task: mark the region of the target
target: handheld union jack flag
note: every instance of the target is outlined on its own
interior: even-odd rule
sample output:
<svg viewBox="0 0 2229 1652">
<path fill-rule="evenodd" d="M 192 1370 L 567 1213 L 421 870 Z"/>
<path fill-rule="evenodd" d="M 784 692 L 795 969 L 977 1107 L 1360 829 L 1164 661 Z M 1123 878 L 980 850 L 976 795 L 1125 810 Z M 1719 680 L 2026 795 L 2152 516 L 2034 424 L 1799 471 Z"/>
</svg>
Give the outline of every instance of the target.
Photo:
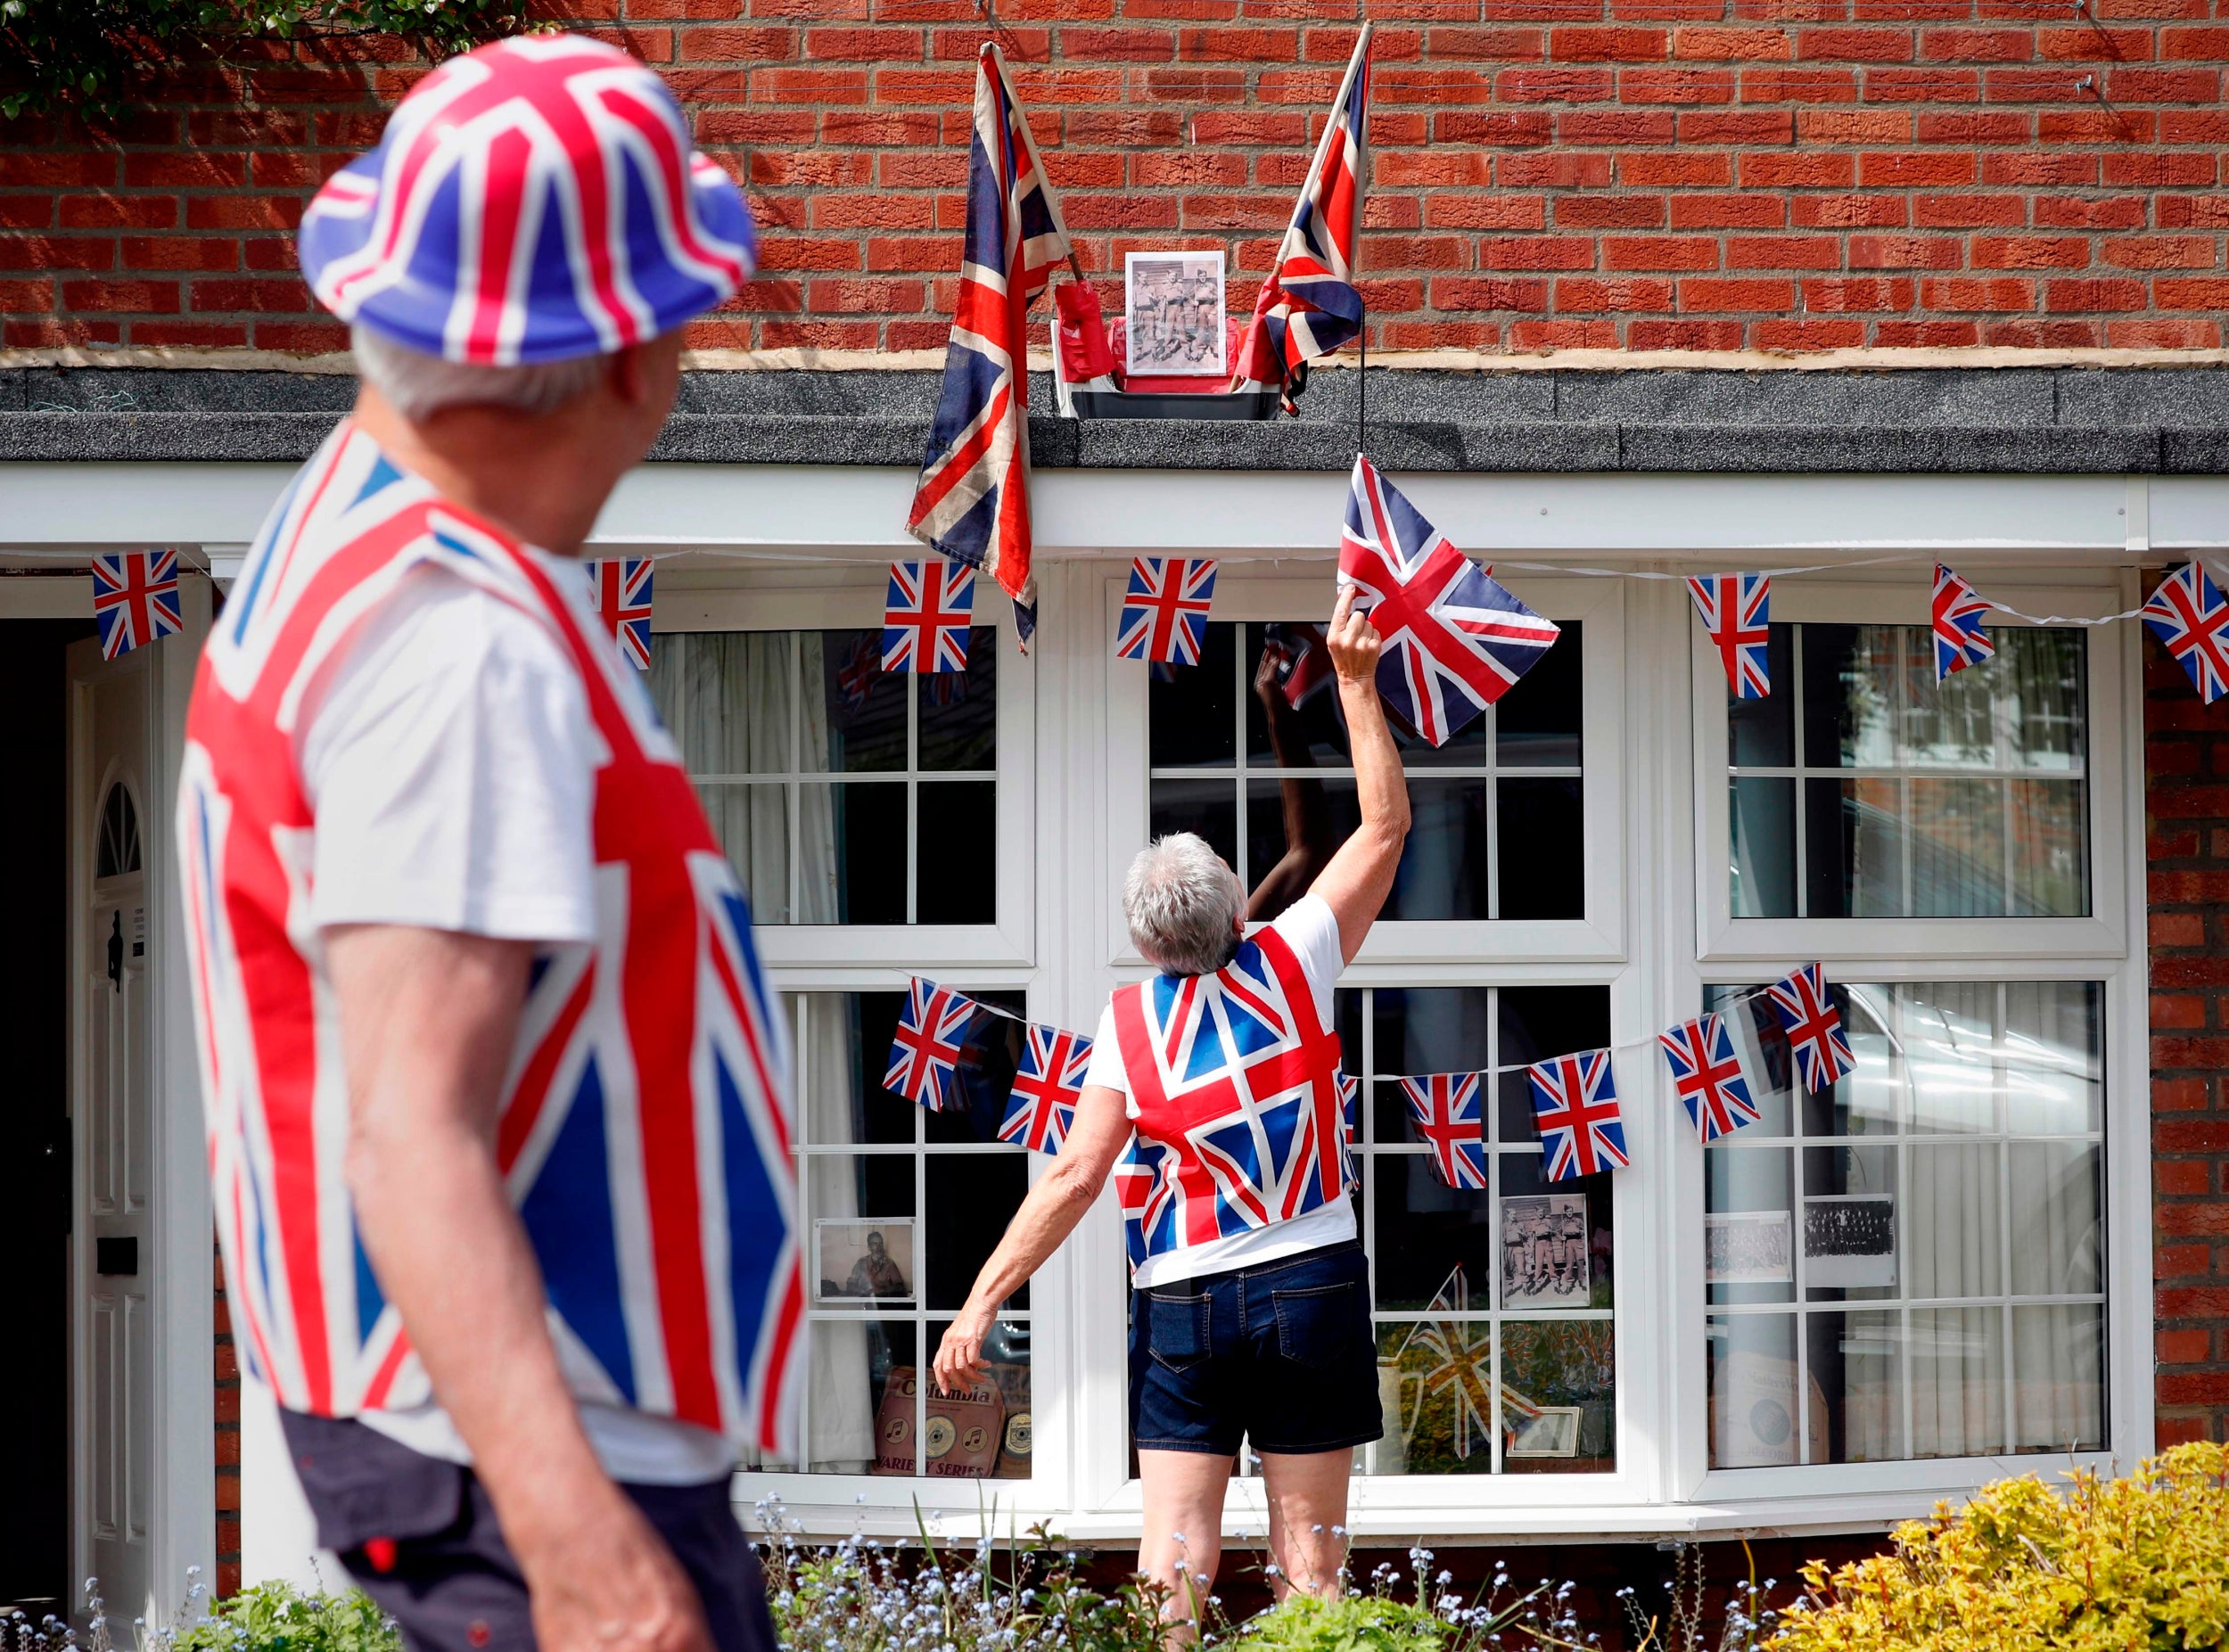
<svg viewBox="0 0 2229 1652">
<path fill-rule="evenodd" d="M 1991 658 L 1995 649 L 1983 630 L 1983 616 L 1992 605 L 1980 598 L 1970 585 L 1943 564 L 1937 563 L 1931 605 L 1931 622 L 1937 680 L 1939 684 L 1952 673 Z"/>
<path fill-rule="evenodd" d="M 1682 1023 L 1658 1035 L 1658 1043 L 1665 1052 L 1677 1094 L 1706 1144 L 1759 1117 L 1723 1017 L 1714 1013 Z"/>
<path fill-rule="evenodd" d="M 1217 572 L 1217 562 L 1208 559 L 1139 557 L 1134 559 L 1118 621 L 1115 647 L 1118 657 L 1166 663 L 1197 664 Z"/>
<path fill-rule="evenodd" d="M 654 564 L 652 558 L 600 560 L 586 564 L 594 599 L 605 628 L 613 636 L 622 657 L 639 670 L 648 670 Z"/>
<path fill-rule="evenodd" d="M 1856 1061 L 1841 1026 L 1840 1016 L 1829 994 L 1822 966 L 1816 963 L 1805 966 L 1766 990 L 1788 1037 L 1805 1088 L 1814 1093 L 1825 1090 L 1855 1068 Z"/>
<path fill-rule="evenodd" d="M 1262 288 L 1229 385 L 1232 391 L 1279 389 L 1284 411 L 1297 414 L 1295 399 L 1305 387 L 1308 362 L 1357 338 L 1364 320 L 1363 301 L 1354 284 L 1367 162 L 1367 125 L 1371 24 L 1365 21 L 1269 277 Z"/>
<path fill-rule="evenodd" d="M 1015 1079 L 998 1137 L 1042 1153 L 1057 1154 L 1072 1125 L 1093 1044 L 1091 1038 L 1032 1023 L 1027 1026 Z"/>
<path fill-rule="evenodd" d="M 179 605 L 176 553 L 173 549 L 102 554 L 92 558 L 95 614 L 104 659 L 111 659 L 184 629 Z"/>
<path fill-rule="evenodd" d="M 975 95 L 965 239 L 956 312 L 948 343 L 943 383 L 907 530 L 933 549 L 988 572 L 1015 602 L 1021 637 L 1025 642 L 1034 629 L 1034 590 L 1027 481 L 1029 461 L 1024 313 L 1057 262 L 1073 256 L 997 45 L 987 43 L 981 49 Z"/>
<path fill-rule="evenodd" d="M 2161 580 L 2140 611 L 2145 623 L 2169 653 L 2181 662 L 2203 703 L 2209 705 L 2229 692 L 2229 652 L 2225 651 L 2223 630 L 2229 626 L 2229 604 L 2204 570 L 2195 561 L 2175 569 Z"/>
<path fill-rule="evenodd" d="M 1527 1068 L 1543 1150 L 1543 1179 L 1552 1182 L 1629 1164 L 1609 1050 L 1601 1049 L 1557 1057 Z"/>
<path fill-rule="evenodd" d="M 1431 1149 L 1434 1171 L 1443 1184 L 1455 1189 L 1485 1190 L 1488 1184 L 1478 1074 L 1473 1073 L 1405 1077 L 1400 1081 L 1416 1131 Z"/>
<path fill-rule="evenodd" d="M 960 1097 L 959 1068 L 969 1044 L 969 1031 L 982 1007 L 964 995 L 922 978 L 911 978 L 907 999 L 901 1011 L 883 1087 L 934 1112 L 941 1112 Z"/>
<path fill-rule="evenodd" d="M 1559 628 L 1529 609 L 1452 546 L 1365 457 L 1357 456 L 1339 557 L 1340 583 L 1357 586 L 1371 621 L 1384 639 L 1378 684 L 1389 707 L 1435 747 L 1443 744 L 1509 689 L 1554 645 Z"/>
<path fill-rule="evenodd" d="M 1766 697 L 1770 692 L 1768 668 L 1769 621 L 1769 576 L 1744 573 L 1690 578 L 1688 583 L 1695 609 L 1722 660 L 1731 691 L 1738 699 Z"/>
<path fill-rule="evenodd" d="M 966 670 L 975 575 L 971 568 L 938 559 L 892 563 L 884 625 L 881 666 L 884 671 L 940 672 Z"/>
</svg>

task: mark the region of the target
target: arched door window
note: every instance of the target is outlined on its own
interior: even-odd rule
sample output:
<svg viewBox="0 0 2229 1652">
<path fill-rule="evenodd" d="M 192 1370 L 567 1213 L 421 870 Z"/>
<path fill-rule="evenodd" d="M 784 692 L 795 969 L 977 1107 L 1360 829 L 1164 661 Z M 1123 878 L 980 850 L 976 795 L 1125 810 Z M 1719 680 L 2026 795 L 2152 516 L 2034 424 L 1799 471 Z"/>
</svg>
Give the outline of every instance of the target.
<svg viewBox="0 0 2229 1652">
<path fill-rule="evenodd" d="M 101 809 L 96 851 L 95 877 L 98 881 L 142 870 L 142 855 L 137 812 L 127 786 L 119 781 L 110 785 Z"/>
</svg>

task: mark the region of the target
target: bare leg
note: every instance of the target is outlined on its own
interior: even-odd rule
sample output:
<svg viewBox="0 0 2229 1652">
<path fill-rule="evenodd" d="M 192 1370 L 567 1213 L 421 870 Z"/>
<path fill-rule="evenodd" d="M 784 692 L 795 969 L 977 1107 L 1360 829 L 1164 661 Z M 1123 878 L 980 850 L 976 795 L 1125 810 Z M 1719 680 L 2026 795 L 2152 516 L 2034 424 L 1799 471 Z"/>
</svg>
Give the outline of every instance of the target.
<svg viewBox="0 0 2229 1652">
<path fill-rule="evenodd" d="M 1345 1533 L 1353 1454 L 1352 1448 L 1304 1454 L 1260 1453 L 1268 1508 L 1270 1546 L 1279 1574 L 1271 1582 L 1278 1599 L 1295 1591 L 1332 1599 L 1339 1594 L 1348 1541 Z"/>
<path fill-rule="evenodd" d="M 1202 1452 L 1147 1450 L 1139 1451 L 1144 1504 L 1139 1567 L 1150 1580 L 1171 1591 L 1164 1613 L 1173 1625 L 1165 1645 L 1189 1645 L 1213 1586 L 1221 1553 L 1221 1530 L 1225 1494 L 1235 1460 L 1230 1457 Z"/>
</svg>

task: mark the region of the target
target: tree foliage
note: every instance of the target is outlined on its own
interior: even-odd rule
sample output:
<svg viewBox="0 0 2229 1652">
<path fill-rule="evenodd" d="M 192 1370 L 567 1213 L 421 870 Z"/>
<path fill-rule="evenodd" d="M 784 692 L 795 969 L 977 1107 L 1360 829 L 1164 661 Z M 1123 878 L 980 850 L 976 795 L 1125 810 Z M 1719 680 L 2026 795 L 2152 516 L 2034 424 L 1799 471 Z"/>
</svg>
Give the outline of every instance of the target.
<svg viewBox="0 0 2229 1652">
<path fill-rule="evenodd" d="M 217 52 L 241 42 L 387 35 L 406 37 L 434 55 L 443 55 L 523 26 L 524 0 L 0 0 L 0 116 L 73 108 L 104 117 L 119 113 L 166 70 L 193 52 Z"/>
</svg>

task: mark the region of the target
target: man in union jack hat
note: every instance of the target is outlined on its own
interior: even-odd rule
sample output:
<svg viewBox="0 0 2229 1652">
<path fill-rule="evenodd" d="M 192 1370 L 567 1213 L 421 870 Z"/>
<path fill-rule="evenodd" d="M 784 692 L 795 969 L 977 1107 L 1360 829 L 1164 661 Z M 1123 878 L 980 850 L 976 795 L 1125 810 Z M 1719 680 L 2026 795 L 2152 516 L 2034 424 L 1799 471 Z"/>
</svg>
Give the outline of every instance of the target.
<svg viewBox="0 0 2229 1652">
<path fill-rule="evenodd" d="M 563 35 L 505 41 L 440 65 L 393 111 L 379 145 L 330 180 L 304 217 L 300 262 L 318 300 L 352 326 L 358 402 L 274 506 L 204 652 L 189 716 L 177 818 L 215 1200 L 234 1326 L 251 1376 L 272 1391 L 318 1535 L 418 1648 L 756 1652 L 773 1644 L 759 1572 L 728 1503 L 736 1461 L 794 1461 L 790 1426 L 803 1316 L 785 1046 L 754 955 L 748 907 L 639 678 L 592 607 L 578 559 L 605 497 L 655 439 L 676 395 L 684 323 L 735 295 L 754 266 L 753 226 L 733 181 L 694 148 L 681 108 L 657 76 L 608 45 Z"/>
<path fill-rule="evenodd" d="M 1224 1499 L 1242 1440 L 1261 1458 L 1277 1589 L 1337 1598 L 1343 1587 L 1344 1535 L 1353 1449 L 1383 1435 L 1369 1278 L 1354 1217 L 1333 991 L 1390 894 L 1411 819 L 1401 761 L 1375 682 L 1383 638 L 1344 587 L 1325 637 L 1347 731 L 1361 820 L 1303 892 L 1263 880 L 1271 921 L 1247 934 L 1248 900 L 1238 875 L 1197 834 L 1172 834 L 1139 853 L 1125 880 L 1123 911 L 1134 949 L 1157 975 L 1116 990 L 1098 1030 L 1073 1123 L 1051 1170 L 1033 1186 L 942 1340 L 934 1373 L 948 1391 L 975 1379 L 998 1311 L 1069 1234 L 1113 1173 L 1123 1211 L 1132 1279 L 1128 1404 L 1144 1495 L 1140 1568 L 1168 1590 L 1169 1615 L 1194 1624 L 1219 1566 Z"/>
</svg>

